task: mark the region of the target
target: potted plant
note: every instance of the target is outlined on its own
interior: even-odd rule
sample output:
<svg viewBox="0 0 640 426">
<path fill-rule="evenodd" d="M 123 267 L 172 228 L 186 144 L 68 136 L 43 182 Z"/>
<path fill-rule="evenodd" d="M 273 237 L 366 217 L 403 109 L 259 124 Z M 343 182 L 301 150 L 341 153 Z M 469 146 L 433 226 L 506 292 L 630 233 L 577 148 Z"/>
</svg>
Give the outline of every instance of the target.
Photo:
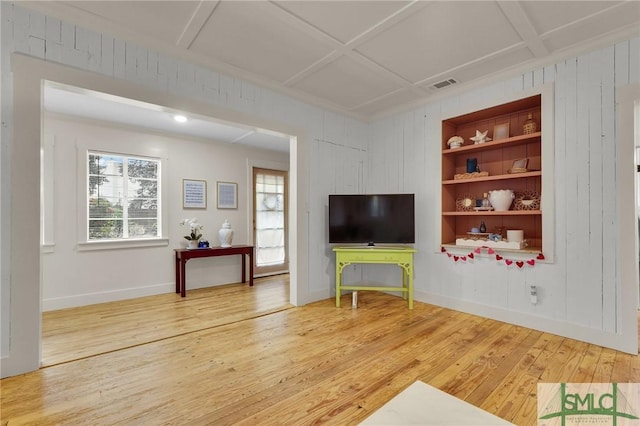
<svg viewBox="0 0 640 426">
<path fill-rule="evenodd" d="M 196 218 L 188 218 L 190 219 L 185 219 L 180 222 L 180 225 L 185 225 L 189 227 L 189 234 L 184 236 L 184 237 L 188 242 L 187 248 L 198 248 L 198 244 L 202 234 L 203 225 L 200 224 Z"/>
</svg>

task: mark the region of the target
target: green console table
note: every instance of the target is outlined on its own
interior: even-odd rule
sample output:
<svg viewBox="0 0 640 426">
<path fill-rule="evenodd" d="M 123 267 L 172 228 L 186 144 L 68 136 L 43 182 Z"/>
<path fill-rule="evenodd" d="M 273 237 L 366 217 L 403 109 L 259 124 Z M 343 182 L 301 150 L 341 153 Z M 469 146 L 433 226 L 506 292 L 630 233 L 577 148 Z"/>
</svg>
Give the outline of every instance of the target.
<svg viewBox="0 0 640 426">
<path fill-rule="evenodd" d="M 336 307 L 340 307 L 341 291 L 346 290 L 358 291 L 360 290 L 383 291 L 397 291 L 403 293 L 403 298 L 408 299 L 408 305 L 409 309 L 413 309 L 413 255 L 416 251 L 414 248 L 406 246 L 364 246 L 360 247 L 348 246 L 342 247 L 334 247 L 333 250 L 336 254 Z M 402 270 L 402 286 L 369 286 L 347 285 L 342 285 L 342 270 L 352 264 L 397 264 Z"/>
</svg>

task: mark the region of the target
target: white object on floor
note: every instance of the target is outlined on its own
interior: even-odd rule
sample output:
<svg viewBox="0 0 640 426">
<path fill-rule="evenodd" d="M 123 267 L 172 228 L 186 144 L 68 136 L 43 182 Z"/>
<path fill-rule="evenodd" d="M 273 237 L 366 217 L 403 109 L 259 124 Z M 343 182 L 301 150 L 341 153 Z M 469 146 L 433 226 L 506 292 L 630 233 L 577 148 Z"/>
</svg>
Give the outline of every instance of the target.
<svg viewBox="0 0 640 426">
<path fill-rule="evenodd" d="M 422 382 L 416 381 L 406 389 L 397 395 L 360 424 L 365 425 L 432 425 L 443 426 L 447 425 L 464 426 L 514 425 L 509 422 Z"/>
</svg>

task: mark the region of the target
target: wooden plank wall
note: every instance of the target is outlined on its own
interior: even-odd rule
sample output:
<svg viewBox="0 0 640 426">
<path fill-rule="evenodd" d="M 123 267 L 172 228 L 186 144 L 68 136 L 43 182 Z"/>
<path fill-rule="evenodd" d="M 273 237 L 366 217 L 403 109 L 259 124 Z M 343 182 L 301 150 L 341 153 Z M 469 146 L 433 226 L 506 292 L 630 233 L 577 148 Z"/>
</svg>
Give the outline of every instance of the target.
<svg viewBox="0 0 640 426">
<path fill-rule="evenodd" d="M 616 273 L 616 247 L 614 243 L 616 210 L 615 154 L 615 89 L 638 81 L 640 74 L 640 38 L 635 38 L 519 75 L 507 80 L 422 106 L 411 111 L 368 124 L 311 106 L 241 80 L 69 23 L 3 1 L 2 6 L 2 51 L 3 123 L 12 123 L 12 97 L 8 55 L 16 52 L 129 81 L 160 91 L 172 93 L 306 129 L 309 146 L 308 216 L 309 264 L 307 279 L 310 294 L 315 298 L 329 297 L 334 283 L 333 255 L 328 244 L 326 228 L 327 195 L 331 193 L 396 192 L 416 192 L 417 233 L 416 284 L 418 294 L 437 294 L 448 298 L 613 332 L 618 328 L 619 285 Z M 554 83 L 555 139 L 555 262 L 521 270 L 483 260 L 465 264 L 454 264 L 434 250 L 437 213 L 434 208 L 440 172 L 439 143 L 436 139 L 441 115 L 487 98 L 504 96 L 549 82 Z M 368 275 L 357 269 L 350 273 L 355 277 L 376 276 L 376 280 L 395 280 L 395 270 L 380 272 L 372 266 Z M 538 285 L 540 302 L 533 306 L 528 299 L 529 285 Z M 5 124 L 2 128 L 3 141 L 11 139 L 12 129 Z M 7 280 L 3 279 L 3 306 L 7 299 Z M 3 232 L 7 230 L 7 220 L 3 218 Z M 3 265 L 9 253 L 3 249 Z M 4 166 L 2 177 L 10 176 Z"/>
<path fill-rule="evenodd" d="M 511 79 L 428 104 L 408 112 L 373 122 L 369 159 L 370 169 L 368 187 L 372 192 L 405 190 L 416 193 L 418 226 L 415 282 L 418 297 L 428 302 L 431 295 L 482 305 L 487 309 L 506 310 L 612 333 L 619 331 L 620 282 L 617 276 L 616 221 L 617 214 L 616 181 L 615 89 L 639 81 L 640 39 L 634 38 L 519 75 Z M 440 154 L 439 128 L 441 117 L 466 105 L 476 105 L 480 99 L 498 99 L 548 83 L 554 84 L 554 136 L 555 190 L 554 237 L 556 257 L 554 263 L 520 269 L 499 264 L 487 258 L 455 263 L 437 250 L 437 226 L 439 214 L 435 206 L 439 194 Z M 538 287 L 538 305 L 529 302 L 529 285 Z M 372 270 L 371 276 L 381 277 L 381 270 Z M 383 281 L 394 280 L 390 271 Z M 528 326 L 536 328 L 535 319 Z"/>
<path fill-rule="evenodd" d="M 308 274 L 303 278 L 308 285 L 310 294 L 316 299 L 330 297 L 334 281 L 333 266 L 333 254 L 328 247 L 326 226 L 327 194 L 332 193 L 362 192 L 365 187 L 368 134 L 368 124 L 306 104 L 245 81 L 172 57 L 160 52 L 140 46 L 26 9 L 17 4 L 2 2 L 2 88 L 11 88 L 10 53 L 15 52 L 128 81 L 153 89 L 224 107 L 306 130 L 306 139 L 309 146 L 308 178 L 309 260 Z M 12 91 L 3 89 L 3 120 L 10 123 L 12 114 Z M 3 139 L 10 140 L 11 129 L 3 125 Z"/>
</svg>

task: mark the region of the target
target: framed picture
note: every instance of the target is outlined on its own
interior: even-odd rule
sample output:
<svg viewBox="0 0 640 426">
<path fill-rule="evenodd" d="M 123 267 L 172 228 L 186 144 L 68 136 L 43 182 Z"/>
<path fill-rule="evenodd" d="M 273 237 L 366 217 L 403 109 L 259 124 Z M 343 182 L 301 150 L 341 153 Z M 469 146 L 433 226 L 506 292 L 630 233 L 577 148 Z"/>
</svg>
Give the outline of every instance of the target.
<svg viewBox="0 0 640 426">
<path fill-rule="evenodd" d="M 527 168 L 529 159 L 528 158 L 524 158 L 522 159 L 518 159 L 514 160 L 512 165 L 512 169 L 525 169 Z"/>
<path fill-rule="evenodd" d="M 183 179 L 183 208 L 194 209 L 207 209 L 207 201 L 206 197 L 207 193 L 205 180 L 199 180 Z"/>
<path fill-rule="evenodd" d="M 510 138 L 509 137 L 510 126 L 508 122 L 506 123 L 498 124 L 494 126 L 493 134 L 493 138 L 494 140 Z"/>
<path fill-rule="evenodd" d="M 227 182 L 222 182 L 218 181 L 217 184 L 217 209 L 237 209 L 237 183 Z"/>
</svg>

